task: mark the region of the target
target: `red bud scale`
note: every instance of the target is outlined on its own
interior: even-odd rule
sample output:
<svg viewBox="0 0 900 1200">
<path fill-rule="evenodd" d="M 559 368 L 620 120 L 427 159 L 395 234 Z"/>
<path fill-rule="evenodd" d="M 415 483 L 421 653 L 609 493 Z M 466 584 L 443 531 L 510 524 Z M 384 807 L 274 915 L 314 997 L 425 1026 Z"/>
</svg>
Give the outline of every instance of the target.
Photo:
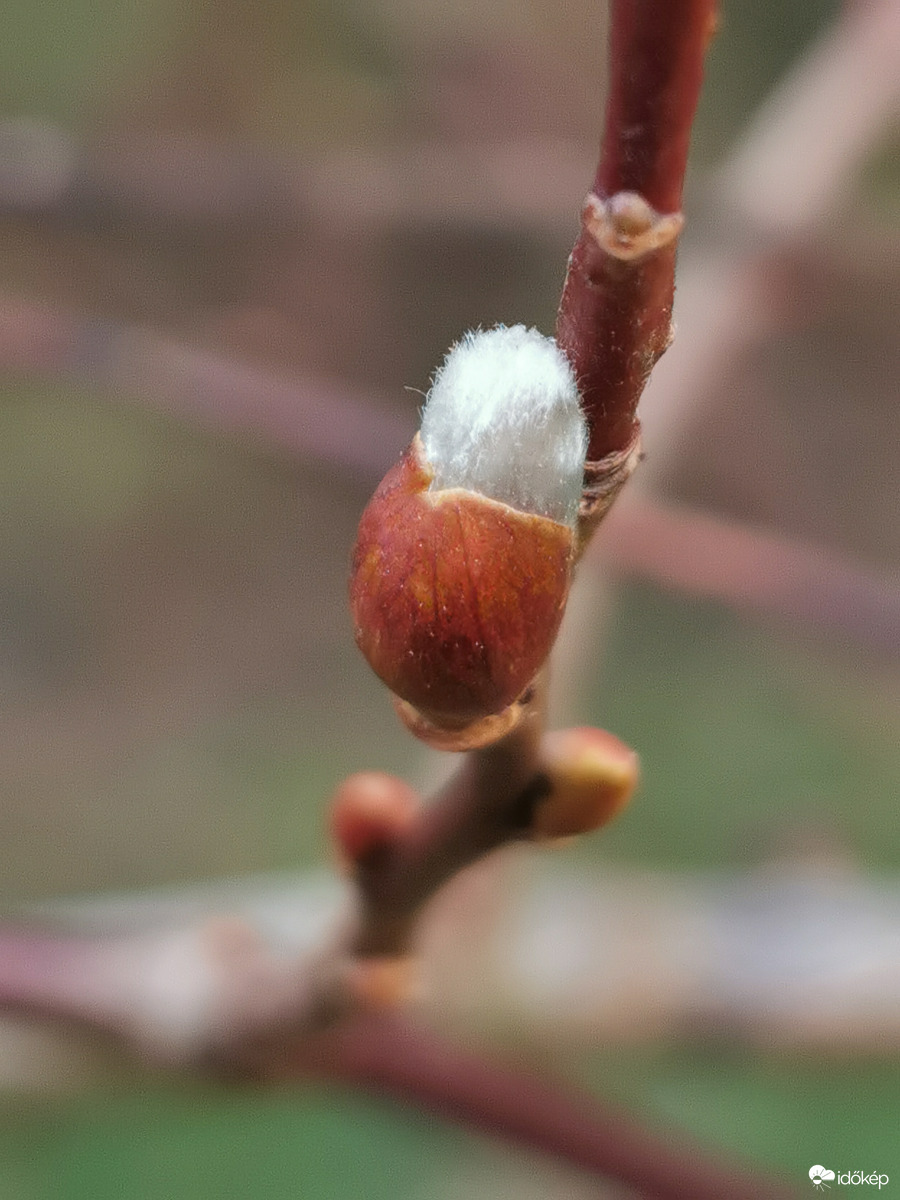
<svg viewBox="0 0 900 1200">
<path fill-rule="evenodd" d="M 468 335 L 448 356 L 437 375 L 424 412 L 422 432 L 385 477 L 362 516 L 353 558 L 350 595 L 357 642 L 375 671 L 391 690 L 425 719 L 409 721 L 415 732 L 467 730 L 482 720 L 496 733 L 495 716 L 509 709 L 530 684 L 553 645 L 565 607 L 573 564 L 574 528 L 586 446 L 586 429 L 570 367 L 552 340 L 519 326 Z"/>
</svg>

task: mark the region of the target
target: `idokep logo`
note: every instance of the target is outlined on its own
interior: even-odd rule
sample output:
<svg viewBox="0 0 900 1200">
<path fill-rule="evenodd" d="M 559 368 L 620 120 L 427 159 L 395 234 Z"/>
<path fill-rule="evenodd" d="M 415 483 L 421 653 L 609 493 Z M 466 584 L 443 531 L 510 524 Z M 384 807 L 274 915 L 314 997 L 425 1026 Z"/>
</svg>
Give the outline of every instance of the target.
<svg viewBox="0 0 900 1200">
<path fill-rule="evenodd" d="M 835 1172 L 820 1165 L 810 1168 L 809 1174 L 814 1186 L 818 1190 L 825 1188 L 829 1188 L 829 1184 L 825 1181 L 831 1181 L 835 1179 Z"/>
<path fill-rule="evenodd" d="M 889 1176 L 875 1172 L 856 1171 L 850 1172 L 836 1172 L 820 1165 L 816 1165 L 809 1169 L 809 1176 L 816 1190 L 830 1189 L 830 1181 L 835 1181 L 840 1186 L 857 1186 L 864 1185 L 880 1188 L 889 1183 Z"/>
</svg>

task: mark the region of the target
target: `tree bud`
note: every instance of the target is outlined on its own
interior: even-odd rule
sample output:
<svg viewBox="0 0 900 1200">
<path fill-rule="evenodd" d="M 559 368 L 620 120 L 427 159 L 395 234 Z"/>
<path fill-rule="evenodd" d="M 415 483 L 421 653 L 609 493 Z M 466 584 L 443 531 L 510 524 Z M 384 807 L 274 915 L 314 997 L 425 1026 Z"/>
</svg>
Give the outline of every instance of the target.
<svg viewBox="0 0 900 1200">
<path fill-rule="evenodd" d="M 419 982 L 418 964 L 414 958 L 408 955 L 390 957 L 375 957 L 356 959 L 350 967 L 347 978 L 348 989 L 356 1003 L 369 1010 L 381 1010 L 393 1008 L 413 998 Z"/>
<path fill-rule="evenodd" d="M 437 375 L 424 410 L 422 429 L 398 464 L 387 474 L 361 518 L 353 560 L 350 595 L 357 642 L 374 670 L 403 703 L 398 707 L 413 732 L 447 748 L 469 747 L 494 738 L 515 721 L 515 704 L 547 657 L 558 631 L 569 588 L 587 431 L 570 367 L 552 340 L 519 326 L 469 335 L 451 351 Z"/>
<path fill-rule="evenodd" d="M 420 804 L 418 794 L 405 782 L 393 776 L 374 771 L 352 774 L 341 783 L 331 800 L 330 815 L 331 834 L 341 855 L 350 866 L 363 863 L 395 843 L 406 831 L 416 818 Z"/>
<path fill-rule="evenodd" d="M 545 734 L 542 747 L 544 767 L 551 784 L 551 793 L 536 810 L 532 828 L 537 838 L 563 838 L 591 831 L 605 825 L 623 809 L 636 788 L 639 777 L 639 765 L 636 753 L 608 731 L 599 729 L 580 727 Z"/>
</svg>

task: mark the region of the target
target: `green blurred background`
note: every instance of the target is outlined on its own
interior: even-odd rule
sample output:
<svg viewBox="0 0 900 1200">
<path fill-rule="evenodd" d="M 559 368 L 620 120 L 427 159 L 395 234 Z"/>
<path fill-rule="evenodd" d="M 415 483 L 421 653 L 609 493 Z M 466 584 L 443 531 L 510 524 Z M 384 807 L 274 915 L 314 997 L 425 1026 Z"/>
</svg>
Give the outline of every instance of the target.
<svg viewBox="0 0 900 1200">
<path fill-rule="evenodd" d="M 311 380 L 369 395 L 392 429 L 413 429 L 420 390 L 448 344 L 467 326 L 523 320 L 550 329 L 579 203 L 594 166 L 602 81 L 604 14 L 589 3 L 413 6 L 400 0 L 124 4 L 13 0 L 0 53 L 0 308 L 0 630 L 3 905 L 327 864 L 322 815 L 328 792 L 345 773 L 370 766 L 424 779 L 433 768 L 396 726 L 387 698 L 355 654 L 345 608 L 345 572 L 356 520 L 377 475 L 403 441 L 373 447 L 371 470 L 275 446 L 266 435 L 228 431 L 143 387 L 135 330 L 308 385 Z M 640 750 L 645 782 L 631 810 L 608 832 L 530 869 L 601 878 L 605 868 L 741 874 L 815 852 L 861 880 L 896 882 L 900 854 L 897 666 L 864 638 L 757 619 L 644 584 L 619 581 L 587 660 L 576 719 L 609 727 Z M 411 1112 L 320 1086 L 264 1095 L 196 1086 L 114 1069 L 64 1089 L 37 1070 L 0 1100 L 0 1198 L 417 1197 L 580 1196 L 581 1181 Z M 864 169 L 847 183 L 839 217 L 793 264 L 795 315 L 723 385 L 701 437 L 690 438 L 657 482 L 660 493 L 821 543 L 896 577 L 896 309 L 900 297 L 897 138 L 876 137 Z M 552 1067 L 646 1114 L 805 1181 L 814 1161 L 899 1173 L 897 1047 L 773 1047 L 704 1029 L 667 1029 L 649 1037 L 560 1043 Z M 705 205 L 705 185 L 779 78 L 838 14 L 837 2 L 726 0 L 697 126 L 688 195 L 698 206 L 696 244 L 725 237 Z M 458 180 L 465 167 L 514 148 L 534 192 L 497 205 L 490 188 Z M 505 1014 L 501 997 L 479 1033 L 539 1063 L 547 1056 L 538 1033 Z M 863 229 L 870 254 L 841 253 L 842 231 Z M 547 162 L 572 164 L 571 176 L 547 177 Z"/>
</svg>

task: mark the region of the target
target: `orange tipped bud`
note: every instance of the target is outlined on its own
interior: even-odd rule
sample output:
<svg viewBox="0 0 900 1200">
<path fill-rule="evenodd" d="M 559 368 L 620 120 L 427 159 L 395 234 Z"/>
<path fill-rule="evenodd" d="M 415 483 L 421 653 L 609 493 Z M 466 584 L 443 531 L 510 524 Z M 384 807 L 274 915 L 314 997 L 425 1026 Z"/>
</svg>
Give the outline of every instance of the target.
<svg viewBox="0 0 900 1200">
<path fill-rule="evenodd" d="M 429 490 L 433 477 L 417 437 L 399 464 L 385 478 L 362 516 L 353 561 L 350 596 L 357 643 L 375 671 L 394 693 L 425 718 L 420 727 L 458 730 L 504 711 L 525 691 L 550 651 L 559 628 L 569 588 L 574 540 L 572 528 L 544 516 L 524 512 L 464 488 Z M 413 732 L 421 732 L 413 718 L 409 720 Z"/>
<path fill-rule="evenodd" d="M 331 800 L 330 825 L 332 836 L 343 857 L 351 864 L 358 864 L 389 847 L 403 835 L 415 819 L 419 808 L 419 795 L 402 780 L 384 773 L 371 771 L 353 774 L 343 781 Z"/>
<path fill-rule="evenodd" d="M 532 828 L 537 838 L 561 838 L 587 832 L 605 825 L 623 809 L 636 787 L 639 776 L 638 758 L 634 751 L 609 732 L 585 726 L 546 734 L 541 751 L 545 769 L 551 784 L 551 793 L 537 808 Z"/>
<path fill-rule="evenodd" d="M 358 959 L 352 964 L 347 981 L 349 990 L 356 1002 L 369 1009 L 382 1009 L 391 1008 L 409 1000 L 415 992 L 418 981 L 417 963 L 410 955 L 393 957 L 377 957 Z"/>
</svg>

